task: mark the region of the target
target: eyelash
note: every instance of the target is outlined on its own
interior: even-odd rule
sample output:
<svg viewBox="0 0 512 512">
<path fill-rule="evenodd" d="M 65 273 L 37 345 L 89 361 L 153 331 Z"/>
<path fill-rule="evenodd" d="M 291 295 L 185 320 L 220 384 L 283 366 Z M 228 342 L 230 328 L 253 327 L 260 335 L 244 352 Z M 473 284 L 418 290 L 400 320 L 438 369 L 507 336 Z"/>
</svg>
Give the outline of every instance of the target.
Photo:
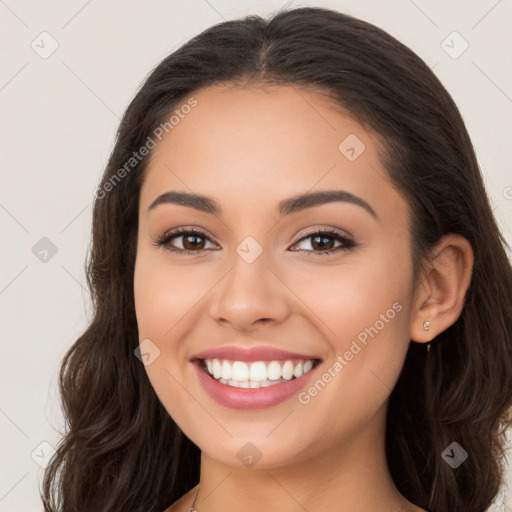
<svg viewBox="0 0 512 512">
<path fill-rule="evenodd" d="M 333 238 L 337 241 L 342 242 L 343 245 L 335 248 L 321 251 L 298 249 L 293 252 L 299 252 L 318 255 L 323 254 L 331 254 L 340 251 L 346 251 L 358 246 L 355 242 L 335 231 L 331 230 L 320 229 L 312 232 L 304 236 L 295 242 L 294 245 L 315 236 L 321 235 L 328 238 Z M 155 240 L 154 245 L 159 247 L 164 246 L 169 251 L 175 253 L 179 253 L 191 255 L 196 255 L 201 252 L 208 249 L 189 250 L 172 247 L 170 242 L 173 238 L 185 235 L 198 235 L 207 239 L 211 242 L 210 238 L 202 231 L 195 229 L 178 228 L 172 231 L 166 232 Z"/>
</svg>

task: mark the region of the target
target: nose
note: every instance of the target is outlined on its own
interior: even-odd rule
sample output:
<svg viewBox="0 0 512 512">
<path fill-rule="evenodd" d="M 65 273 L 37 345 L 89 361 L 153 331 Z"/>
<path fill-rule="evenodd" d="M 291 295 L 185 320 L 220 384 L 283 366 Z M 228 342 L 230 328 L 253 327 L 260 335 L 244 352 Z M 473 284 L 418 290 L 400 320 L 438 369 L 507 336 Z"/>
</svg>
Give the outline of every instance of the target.
<svg viewBox="0 0 512 512">
<path fill-rule="evenodd" d="M 227 325 L 240 332 L 252 332 L 263 324 L 277 324 L 283 322 L 290 313 L 289 290 L 270 267 L 263 253 L 254 261 L 249 263 L 235 253 L 232 267 L 218 285 L 212 297 L 210 312 L 211 317 L 218 323 Z"/>
</svg>

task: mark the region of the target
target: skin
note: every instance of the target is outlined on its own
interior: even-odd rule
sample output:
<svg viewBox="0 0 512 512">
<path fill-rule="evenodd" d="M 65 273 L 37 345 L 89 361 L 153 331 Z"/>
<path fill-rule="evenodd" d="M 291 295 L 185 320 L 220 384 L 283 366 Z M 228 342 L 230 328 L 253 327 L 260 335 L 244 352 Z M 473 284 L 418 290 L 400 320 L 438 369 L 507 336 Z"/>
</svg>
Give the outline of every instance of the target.
<svg viewBox="0 0 512 512">
<path fill-rule="evenodd" d="M 428 342 L 458 319 L 471 275 L 473 255 L 469 242 L 456 234 L 443 237 L 437 248 L 437 257 L 420 283 L 413 283 L 408 203 L 391 185 L 378 158 L 378 139 L 314 91 L 288 86 L 214 86 L 195 92 L 196 106 L 165 135 L 153 151 L 140 197 L 138 243 L 134 281 L 135 302 L 140 341 L 149 338 L 161 352 L 145 369 L 159 399 L 181 429 L 201 450 L 200 495 L 195 507 L 200 512 L 229 510 L 289 512 L 331 510 L 342 503 L 343 511 L 422 511 L 399 494 L 391 479 L 383 447 L 388 398 L 400 372 L 410 342 Z M 403 307 L 307 405 L 299 403 L 296 396 L 269 408 L 243 411 L 230 409 L 212 400 L 203 389 L 189 359 L 196 352 L 223 345 L 260 346 L 265 344 L 322 358 L 320 375 L 348 350 L 358 334 L 374 324 L 397 302 Z M 282 200 L 301 193 L 331 189 L 345 190 L 367 201 L 379 217 L 375 219 L 360 206 L 346 202 L 332 202 L 279 218 L 275 206 Z M 224 211 L 218 216 L 175 204 L 162 204 L 148 212 L 148 206 L 161 194 L 170 190 L 192 192 L 212 197 Z M 200 247 L 199 255 L 177 254 L 153 244 L 166 231 L 180 226 L 205 230 L 208 238 L 196 240 L 178 235 L 169 243 L 178 248 Z M 332 227 L 357 243 L 356 247 L 324 255 L 309 235 Z M 254 238 L 264 251 L 253 263 L 247 263 L 235 250 L 248 235 Z M 351 133 L 365 143 L 365 150 L 352 162 L 337 147 Z M 249 441 L 263 454 L 254 467 L 245 467 L 236 454 Z M 165 512 L 187 511 L 193 504 L 197 486 Z M 330 237 L 327 249 L 342 245 Z M 431 323 L 428 331 L 422 327 L 426 319 Z M 289 249 L 300 248 L 310 252 L 300 253 Z"/>
</svg>

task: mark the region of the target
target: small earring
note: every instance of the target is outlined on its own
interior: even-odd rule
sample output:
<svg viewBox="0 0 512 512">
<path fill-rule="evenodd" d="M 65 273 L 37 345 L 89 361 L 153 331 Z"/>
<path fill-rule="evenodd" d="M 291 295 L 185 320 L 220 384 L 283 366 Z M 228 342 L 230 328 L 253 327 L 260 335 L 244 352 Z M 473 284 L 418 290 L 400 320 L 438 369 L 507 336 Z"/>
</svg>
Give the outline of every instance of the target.
<svg viewBox="0 0 512 512">
<path fill-rule="evenodd" d="M 425 330 L 429 330 L 430 322 L 428 321 L 424 321 L 424 324 L 423 325 Z"/>
</svg>

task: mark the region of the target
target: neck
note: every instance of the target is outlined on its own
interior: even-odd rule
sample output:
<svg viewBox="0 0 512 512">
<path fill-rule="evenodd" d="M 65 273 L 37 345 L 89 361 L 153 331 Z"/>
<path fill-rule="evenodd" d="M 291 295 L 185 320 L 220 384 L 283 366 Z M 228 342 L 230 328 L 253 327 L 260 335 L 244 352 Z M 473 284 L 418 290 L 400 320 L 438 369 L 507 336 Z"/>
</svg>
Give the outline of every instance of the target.
<svg viewBox="0 0 512 512">
<path fill-rule="evenodd" d="M 385 454 L 385 429 L 386 407 L 382 408 L 366 428 L 341 440 L 332 440 L 329 449 L 278 467 L 260 467 L 260 463 L 250 468 L 229 466 L 212 459 L 202 452 L 201 459 L 199 494 L 195 506 L 196 512 L 209 512 L 221 510 L 242 510 L 246 512 L 258 512 L 262 510 L 278 510 L 282 512 L 295 512 L 300 509 L 314 511 L 335 509 L 345 512 L 352 512 L 364 510 L 397 511 L 406 512 L 423 510 L 409 503 L 397 490 L 390 475 Z"/>
</svg>

